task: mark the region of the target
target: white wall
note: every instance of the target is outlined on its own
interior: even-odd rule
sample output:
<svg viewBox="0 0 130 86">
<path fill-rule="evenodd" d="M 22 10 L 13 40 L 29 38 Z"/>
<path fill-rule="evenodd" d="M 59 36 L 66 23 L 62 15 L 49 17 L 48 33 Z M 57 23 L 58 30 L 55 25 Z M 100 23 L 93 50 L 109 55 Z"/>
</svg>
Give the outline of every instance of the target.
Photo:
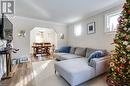
<svg viewBox="0 0 130 86">
<path fill-rule="evenodd" d="M 14 32 L 13 44 L 14 48 L 18 48 L 20 49 L 18 53 L 13 55 L 13 57 L 22 56 L 24 56 L 29 55 L 30 51 L 30 31 L 35 27 L 51 28 L 53 29 L 58 33 L 64 33 L 65 37 L 65 38 L 64 40 L 58 39 L 57 38 L 58 42 L 58 47 L 60 47 L 66 45 L 67 45 L 67 36 L 66 38 L 67 34 L 66 25 L 58 23 L 50 22 L 43 21 L 39 20 L 32 19 L 23 17 L 16 17 L 18 16 L 11 18 L 10 19 L 13 24 L 13 31 L 14 29 L 13 34 Z M 26 35 L 25 38 L 21 37 L 18 37 L 17 34 L 18 34 L 20 30 L 24 30 L 26 31 Z"/>
<path fill-rule="evenodd" d="M 113 43 L 114 33 L 106 33 L 104 32 L 105 28 L 104 29 L 105 25 L 104 27 L 105 21 L 105 14 L 118 10 L 122 10 L 121 9 L 122 6 L 118 6 L 118 7 L 113 8 L 101 13 L 94 16 L 88 18 L 76 23 L 68 25 L 68 33 L 69 31 L 68 35 L 69 33 L 68 40 L 68 44 L 71 46 L 83 47 L 98 48 L 111 50 L 113 49 L 113 45 L 111 45 L 112 41 Z M 96 33 L 93 34 L 89 34 L 88 36 L 87 31 L 87 24 L 91 22 L 96 22 Z M 79 37 L 75 37 L 74 32 L 74 24 L 77 24 L 80 23 L 82 24 L 82 35 Z"/>
</svg>

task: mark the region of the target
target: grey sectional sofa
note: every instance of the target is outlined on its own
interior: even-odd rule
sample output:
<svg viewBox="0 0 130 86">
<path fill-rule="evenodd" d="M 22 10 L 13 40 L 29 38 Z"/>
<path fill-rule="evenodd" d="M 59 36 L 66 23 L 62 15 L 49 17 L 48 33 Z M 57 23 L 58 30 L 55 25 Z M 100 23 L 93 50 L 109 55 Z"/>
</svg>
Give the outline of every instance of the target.
<svg viewBox="0 0 130 86">
<path fill-rule="evenodd" d="M 70 53 L 65 53 L 61 52 L 63 53 L 59 52 L 55 53 L 54 56 L 56 59 L 62 61 L 60 60 L 65 60 L 77 58 L 85 57 L 86 55 L 86 48 L 74 47 L 76 48 L 72 47 L 71 46 Z"/>
<path fill-rule="evenodd" d="M 90 60 L 92 61 L 88 62 L 88 58 L 90 54 L 91 54 L 98 49 L 84 48 L 71 48 L 70 53 L 55 53 L 55 55 L 53 56 L 55 56 L 57 60 L 61 60 L 59 61 L 57 61 L 54 66 L 57 73 L 58 72 L 71 86 L 75 86 L 80 84 L 97 76 L 107 71 L 108 67 L 109 56 L 105 56 L 100 58 L 94 58 Z"/>
</svg>

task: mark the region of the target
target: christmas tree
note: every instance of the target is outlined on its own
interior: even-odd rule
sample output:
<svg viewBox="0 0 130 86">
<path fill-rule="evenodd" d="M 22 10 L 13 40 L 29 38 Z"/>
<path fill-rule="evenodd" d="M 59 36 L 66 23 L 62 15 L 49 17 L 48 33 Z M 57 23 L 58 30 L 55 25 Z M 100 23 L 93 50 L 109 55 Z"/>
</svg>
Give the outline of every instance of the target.
<svg viewBox="0 0 130 86">
<path fill-rule="evenodd" d="M 123 12 L 122 10 L 121 15 L 118 20 L 119 25 L 118 25 L 116 34 L 114 40 L 115 50 L 113 51 L 112 52 L 110 64 L 110 68 L 109 73 L 107 80 L 107 81 L 109 85 L 110 86 L 130 86 L 130 0 L 126 0 L 126 2 L 123 7 Z"/>
</svg>

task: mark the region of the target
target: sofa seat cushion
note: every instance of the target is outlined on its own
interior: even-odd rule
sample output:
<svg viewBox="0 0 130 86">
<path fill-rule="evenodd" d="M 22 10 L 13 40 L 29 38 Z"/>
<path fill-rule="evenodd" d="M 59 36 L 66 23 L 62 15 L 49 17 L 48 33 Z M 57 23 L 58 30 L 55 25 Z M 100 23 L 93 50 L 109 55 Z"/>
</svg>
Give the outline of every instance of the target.
<svg viewBox="0 0 130 86">
<path fill-rule="evenodd" d="M 60 56 L 65 55 L 69 53 L 56 53 L 54 54 Z"/>
<path fill-rule="evenodd" d="M 88 65 L 85 58 L 78 58 L 76 59 L 66 60 L 58 62 L 55 63 L 55 68 L 58 73 L 67 81 L 72 85 L 72 86 L 77 85 L 86 81 L 94 77 L 95 75 L 95 69 L 93 67 L 89 66 Z"/>
<path fill-rule="evenodd" d="M 69 53 L 54 53 L 54 57 L 59 60 L 61 60 L 61 58 L 64 54 L 65 55 Z"/>
<path fill-rule="evenodd" d="M 78 58 L 82 57 L 74 54 L 66 53 L 56 53 L 55 52 L 54 57 L 56 57 L 57 60 L 65 60 L 77 58 Z"/>
<path fill-rule="evenodd" d="M 82 57 L 74 54 L 71 54 L 67 53 L 69 54 L 65 54 L 61 56 L 60 55 L 60 60 L 65 60 L 78 58 Z"/>
</svg>

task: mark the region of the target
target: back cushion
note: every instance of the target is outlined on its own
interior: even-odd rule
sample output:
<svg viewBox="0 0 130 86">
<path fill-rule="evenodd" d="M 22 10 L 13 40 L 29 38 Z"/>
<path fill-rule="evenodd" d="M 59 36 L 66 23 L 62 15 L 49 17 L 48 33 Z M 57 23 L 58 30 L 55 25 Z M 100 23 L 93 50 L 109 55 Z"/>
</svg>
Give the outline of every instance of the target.
<svg viewBox="0 0 130 86">
<path fill-rule="evenodd" d="M 64 53 L 69 53 L 70 51 L 70 47 L 68 46 L 64 46 L 66 47 L 62 47 L 57 51 Z"/>
<path fill-rule="evenodd" d="M 76 48 L 75 53 L 77 55 L 85 57 L 86 53 L 86 48 Z"/>
<path fill-rule="evenodd" d="M 87 59 L 90 55 L 90 54 L 94 52 L 95 50 L 96 52 L 96 49 L 88 48 L 87 47 L 86 55 Z"/>
<path fill-rule="evenodd" d="M 73 54 L 74 54 L 76 48 L 72 47 L 71 46 L 70 53 Z"/>
</svg>

